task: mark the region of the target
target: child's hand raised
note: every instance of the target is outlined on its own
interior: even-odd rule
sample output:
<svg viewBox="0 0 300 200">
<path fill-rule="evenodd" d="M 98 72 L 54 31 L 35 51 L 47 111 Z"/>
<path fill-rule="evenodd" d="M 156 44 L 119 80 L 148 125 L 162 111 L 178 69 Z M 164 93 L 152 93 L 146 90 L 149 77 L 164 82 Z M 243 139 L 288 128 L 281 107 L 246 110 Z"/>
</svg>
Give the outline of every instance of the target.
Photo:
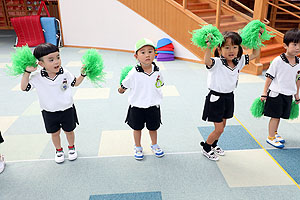
<svg viewBox="0 0 300 200">
<path fill-rule="evenodd" d="M 211 49 L 210 48 L 211 43 L 208 41 L 212 40 L 211 41 L 213 40 L 211 34 L 209 34 L 205 41 L 206 45 L 207 43 L 207 48 Z"/>
<path fill-rule="evenodd" d="M 26 71 L 31 73 L 32 72 L 36 71 L 37 69 L 37 67 L 28 66 L 27 68 L 26 66 L 25 73 Z"/>
<path fill-rule="evenodd" d="M 260 26 L 259 37 L 260 39 L 262 35 L 264 33 L 264 29 L 261 27 Z"/>
<path fill-rule="evenodd" d="M 86 76 L 85 67 L 85 66 L 84 64 L 81 68 L 80 73 L 81 71 L 81 75 Z"/>
</svg>

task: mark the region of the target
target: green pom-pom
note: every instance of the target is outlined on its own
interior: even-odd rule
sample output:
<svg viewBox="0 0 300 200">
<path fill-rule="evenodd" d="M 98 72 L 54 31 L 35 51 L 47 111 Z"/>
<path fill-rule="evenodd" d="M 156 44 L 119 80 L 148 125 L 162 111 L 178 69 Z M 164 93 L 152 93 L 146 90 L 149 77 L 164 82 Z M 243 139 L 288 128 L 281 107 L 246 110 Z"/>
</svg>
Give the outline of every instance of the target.
<svg viewBox="0 0 300 200">
<path fill-rule="evenodd" d="M 241 30 L 240 31 L 240 35 L 242 39 L 242 45 L 247 48 L 252 49 L 257 49 L 263 46 L 262 42 L 269 40 L 273 37 L 275 37 L 275 35 L 271 35 L 272 32 L 267 31 L 266 28 L 265 24 L 261 22 L 258 20 L 254 20 L 250 22 Z M 260 29 L 261 27 L 264 31 L 260 37 L 259 36 Z"/>
<path fill-rule="evenodd" d="M 252 115 L 256 118 L 260 118 L 263 114 L 264 109 L 264 105 L 265 103 L 261 101 L 259 97 L 255 99 L 251 106 L 250 110 Z"/>
<path fill-rule="evenodd" d="M 104 69 L 103 60 L 100 54 L 94 49 L 88 49 L 84 55 L 83 55 L 81 60 L 84 66 L 84 70 L 83 71 L 91 82 L 97 86 L 100 86 L 101 82 L 104 82 L 106 73 L 102 70 Z"/>
<path fill-rule="evenodd" d="M 292 119 L 297 119 L 299 115 L 299 104 L 296 104 L 296 103 L 294 100 L 291 105 L 291 109 L 289 119 L 294 120 Z"/>
<path fill-rule="evenodd" d="M 25 69 L 28 67 L 36 67 L 38 66 L 36 60 L 29 47 L 27 45 L 22 47 L 17 47 L 15 53 L 12 53 L 11 58 L 12 62 L 12 66 L 6 65 L 7 71 L 8 69 L 7 73 L 12 76 L 18 76 L 24 73 Z"/>
<path fill-rule="evenodd" d="M 122 67 L 120 78 L 120 84 L 121 86 L 122 82 L 126 77 L 133 67 L 134 66 L 129 65 L 127 66 L 123 68 Z"/>
<path fill-rule="evenodd" d="M 191 34 L 192 34 L 192 38 L 191 39 L 193 44 L 197 46 L 203 48 L 201 49 L 206 49 L 207 47 L 206 41 L 207 39 L 210 44 L 210 48 L 212 49 L 221 45 L 224 40 L 224 37 L 216 27 L 210 24 L 208 25 L 202 26 L 202 28 L 201 29 L 193 30 Z"/>
</svg>

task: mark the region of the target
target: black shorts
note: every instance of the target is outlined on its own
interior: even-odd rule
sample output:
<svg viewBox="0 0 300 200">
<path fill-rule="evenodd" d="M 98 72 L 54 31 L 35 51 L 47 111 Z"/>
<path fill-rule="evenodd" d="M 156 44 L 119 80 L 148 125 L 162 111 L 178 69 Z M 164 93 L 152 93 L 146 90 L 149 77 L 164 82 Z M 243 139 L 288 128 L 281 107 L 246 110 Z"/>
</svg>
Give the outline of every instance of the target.
<svg viewBox="0 0 300 200">
<path fill-rule="evenodd" d="M 228 119 L 233 117 L 234 109 L 234 96 L 233 92 L 229 93 L 221 93 L 211 90 L 207 96 L 206 97 L 203 113 L 202 118 L 205 122 L 207 120 L 211 122 L 222 122 L 224 118 L 225 119 Z"/>
<path fill-rule="evenodd" d="M 291 108 L 292 99 L 292 95 L 289 96 L 281 94 L 277 94 L 279 95 L 275 97 L 270 97 L 269 94 L 271 92 L 268 92 L 268 94 L 264 108 L 264 116 L 266 116 L 274 118 L 278 118 L 289 119 Z"/>
<path fill-rule="evenodd" d="M 141 130 L 145 127 L 145 123 L 148 130 L 153 131 L 157 130 L 160 126 L 161 122 L 161 117 L 160 106 L 152 106 L 148 108 L 141 108 L 129 106 L 128 112 L 127 115 L 125 122 L 126 123 L 134 130 Z"/>
<path fill-rule="evenodd" d="M 76 123 L 79 124 L 76 112 L 75 106 L 73 105 L 72 107 L 63 111 L 51 112 L 49 112 L 44 110 L 43 109 L 42 114 L 44 121 L 45 126 L 47 133 L 53 133 L 57 132 L 61 127 L 64 131 L 69 132 L 73 131 L 76 127 Z"/>
</svg>

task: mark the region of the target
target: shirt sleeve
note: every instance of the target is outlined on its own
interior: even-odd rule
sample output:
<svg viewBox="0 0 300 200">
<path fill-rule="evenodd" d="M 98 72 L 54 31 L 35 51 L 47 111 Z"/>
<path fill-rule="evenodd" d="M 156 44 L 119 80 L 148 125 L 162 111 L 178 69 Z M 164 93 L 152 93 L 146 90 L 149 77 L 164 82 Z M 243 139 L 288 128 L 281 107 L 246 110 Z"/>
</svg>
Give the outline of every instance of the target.
<svg viewBox="0 0 300 200">
<path fill-rule="evenodd" d="M 216 62 L 214 58 L 209 58 L 212 60 L 212 64 L 210 66 L 206 65 L 206 68 L 209 69 L 213 68 L 213 65 L 214 67 Z"/>
<path fill-rule="evenodd" d="M 128 74 L 122 82 L 121 87 L 124 89 L 133 88 L 133 83 L 134 85 L 133 77 L 135 76 L 133 76 L 135 68 L 133 68 Z"/>
<path fill-rule="evenodd" d="M 241 61 L 240 70 L 244 67 L 244 66 L 249 64 L 250 60 L 249 59 L 249 55 L 247 54 L 243 55 L 241 57 L 240 63 Z"/>
<path fill-rule="evenodd" d="M 69 85 L 71 86 L 74 87 L 76 82 L 76 78 L 73 74 L 68 71 L 64 69 L 66 74 L 68 86 Z"/>
<path fill-rule="evenodd" d="M 25 90 L 26 91 L 28 92 L 29 91 L 33 90 L 35 87 L 37 80 L 38 76 L 39 75 L 35 73 L 31 75 L 29 79 L 29 82 Z"/>
<path fill-rule="evenodd" d="M 276 68 L 277 59 L 275 58 L 266 72 L 265 76 L 273 80 L 275 78 L 277 69 Z"/>
</svg>

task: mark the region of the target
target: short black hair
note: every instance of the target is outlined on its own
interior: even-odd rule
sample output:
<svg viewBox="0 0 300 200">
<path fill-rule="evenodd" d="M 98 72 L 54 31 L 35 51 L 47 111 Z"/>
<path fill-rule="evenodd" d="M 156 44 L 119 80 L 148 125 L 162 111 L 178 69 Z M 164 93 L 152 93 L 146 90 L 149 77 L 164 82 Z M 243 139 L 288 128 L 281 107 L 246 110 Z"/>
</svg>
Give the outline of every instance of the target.
<svg viewBox="0 0 300 200">
<path fill-rule="evenodd" d="M 225 31 L 225 32 L 222 33 L 222 34 L 224 38 L 224 40 L 220 46 L 219 46 L 220 48 L 224 46 L 226 42 L 226 41 L 227 38 L 231 38 L 232 44 L 233 45 L 238 45 L 239 47 L 239 49 L 237 57 L 240 58 L 243 54 L 243 50 L 241 46 L 242 40 L 242 39 L 238 33 L 234 32 Z M 215 57 L 220 57 L 218 50 L 217 48 L 214 53 L 215 55 Z"/>
<path fill-rule="evenodd" d="M 44 55 L 45 56 L 51 53 L 58 52 L 59 52 L 59 48 L 51 43 L 45 43 L 38 45 L 34 50 L 33 54 L 39 61 L 43 60 L 41 59 Z"/>
<path fill-rule="evenodd" d="M 291 42 L 297 43 L 300 42 L 300 30 L 296 28 L 295 28 L 293 29 L 292 29 L 288 31 L 284 34 L 283 42 L 288 46 Z"/>
</svg>

